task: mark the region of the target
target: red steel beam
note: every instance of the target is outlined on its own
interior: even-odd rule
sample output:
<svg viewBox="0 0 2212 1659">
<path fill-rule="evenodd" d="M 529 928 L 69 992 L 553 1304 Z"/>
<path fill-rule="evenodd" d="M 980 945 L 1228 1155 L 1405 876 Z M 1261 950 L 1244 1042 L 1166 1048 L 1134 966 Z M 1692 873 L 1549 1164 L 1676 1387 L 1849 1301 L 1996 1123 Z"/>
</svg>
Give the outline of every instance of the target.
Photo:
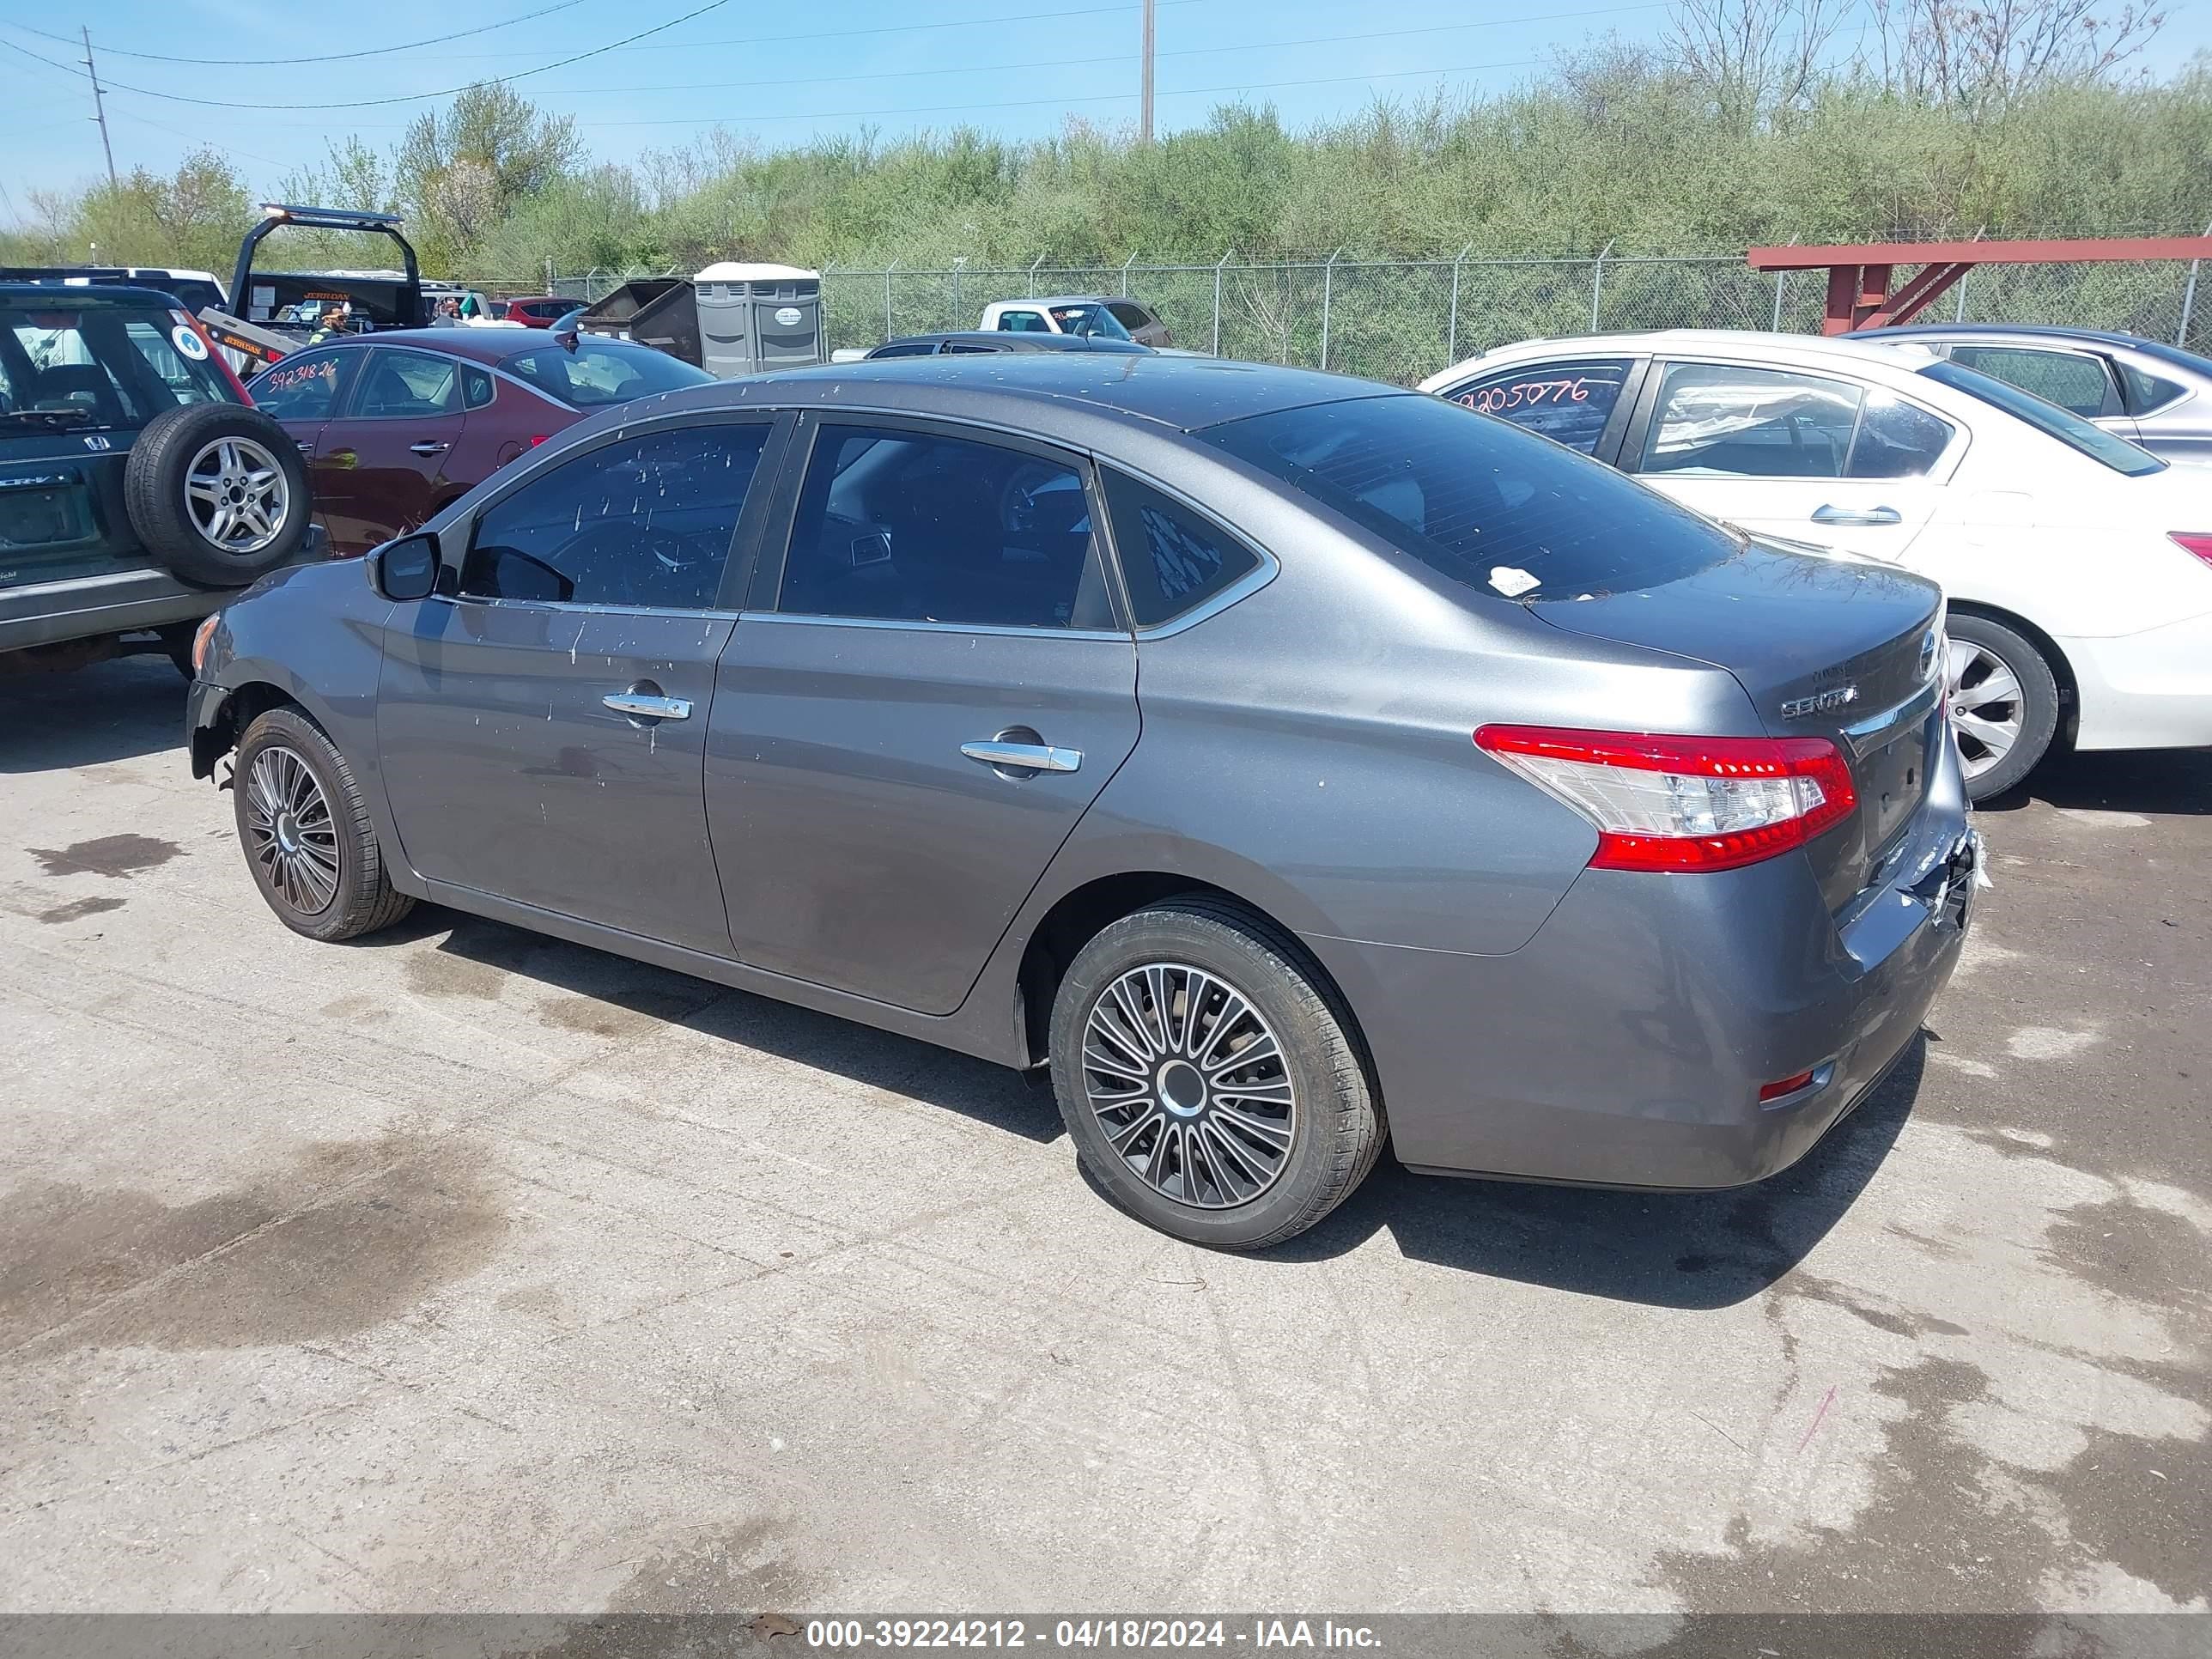
<svg viewBox="0 0 2212 1659">
<path fill-rule="evenodd" d="M 1775 246 L 1750 249 L 1747 258 L 1750 267 L 1759 271 L 1881 264 L 1922 264 L 1939 263 L 1995 264 L 2212 259 L 2212 236 L 2166 237 L 1999 241 L 1996 240 Z"/>
</svg>

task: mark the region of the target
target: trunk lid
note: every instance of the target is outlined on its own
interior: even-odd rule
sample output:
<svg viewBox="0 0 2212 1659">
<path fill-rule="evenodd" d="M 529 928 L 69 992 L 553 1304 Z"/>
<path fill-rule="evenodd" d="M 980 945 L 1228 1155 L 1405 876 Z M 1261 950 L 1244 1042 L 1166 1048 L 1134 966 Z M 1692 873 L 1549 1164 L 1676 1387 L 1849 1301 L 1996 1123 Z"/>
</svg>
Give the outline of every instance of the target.
<svg viewBox="0 0 2212 1659">
<path fill-rule="evenodd" d="M 110 572 L 140 551 L 123 507 L 122 475 L 129 443 L 128 434 L 93 434 L 106 448 L 92 448 L 75 428 L 31 427 L 18 423 L 0 428 L 0 589 Z"/>
<path fill-rule="evenodd" d="M 1935 635 L 1942 596 L 1936 585 L 1883 565 L 1853 559 L 1802 555 L 1753 544 L 1735 557 L 1661 586 L 1576 600 L 1540 601 L 1528 607 L 1535 616 L 1563 630 L 1692 658 L 1728 670 L 1748 694 L 1768 734 L 1778 737 L 1825 737 L 1834 742 L 1851 769 L 1858 799 L 1856 812 L 1806 848 L 1832 911 L 1840 909 L 1874 880 L 1923 799 L 1942 731 Z"/>
</svg>

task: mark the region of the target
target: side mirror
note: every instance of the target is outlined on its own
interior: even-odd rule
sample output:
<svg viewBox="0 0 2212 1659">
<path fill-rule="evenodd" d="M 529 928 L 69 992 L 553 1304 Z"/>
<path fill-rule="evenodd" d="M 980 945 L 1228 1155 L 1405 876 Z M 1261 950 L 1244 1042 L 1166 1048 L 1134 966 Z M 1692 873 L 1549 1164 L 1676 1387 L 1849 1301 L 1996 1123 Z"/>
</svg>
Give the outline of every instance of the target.
<svg viewBox="0 0 2212 1659">
<path fill-rule="evenodd" d="M 410 601 L 426 599 L 434 591 L 441 562 L 435 538 L 427 534 L 416 534 L 392 540 L 372 550 L 367 556 L 368 575 L 374 591 L 391 601 Z"/>
</svg>

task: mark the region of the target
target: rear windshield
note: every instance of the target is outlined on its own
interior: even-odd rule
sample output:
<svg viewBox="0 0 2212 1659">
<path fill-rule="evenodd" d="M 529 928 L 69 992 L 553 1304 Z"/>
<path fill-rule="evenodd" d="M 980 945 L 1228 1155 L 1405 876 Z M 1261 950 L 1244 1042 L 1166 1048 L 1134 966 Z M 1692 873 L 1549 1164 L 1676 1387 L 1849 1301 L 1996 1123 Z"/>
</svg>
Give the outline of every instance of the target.
<svg viewBox="0 0 2212 1659">
<path fill-rule="evenodd" d="M 574 409 L 590 409 L 625 402 L 641 396 L 713 382 L 714 377 L 700 368 L 652 348 L 595 340 L 582 336 L 573 352 L 556 343 L 507 359 L 503 367 L 526 382 Z"/>
<path fill-rule="evenodd" d="M 2164 470 L 2166 464 L 2148 453 L 2065 409 L 2003 381 L 1949 361 L 1940 361 L 1920 370 L 1920 374 L 2007 411 L 2092 459 L 2127 476 L 2138 476 Z"/>
<path fill-rule="evenodd" d="M 1540 437 L 1435 397 L 1401 395 L 1334 402 L 1224 423 L 1196 434 L 1352 519 L 1441 574 L 1490 594 L 1521 600 L 1565 599 L 1653 586 L 1684 578 L 1736 555 L 1741 544 L 1722 529 L 1612 470 Z"/>
<path fill-rule="evenodd" d="M 93 428 L 139 426 L 168 409 L 188 404 L 237 401 L 204 341 L 179 312 L 136 307 L 89 307 L 0 311 L 0 428 L 39 425 Z"/>
</svg>

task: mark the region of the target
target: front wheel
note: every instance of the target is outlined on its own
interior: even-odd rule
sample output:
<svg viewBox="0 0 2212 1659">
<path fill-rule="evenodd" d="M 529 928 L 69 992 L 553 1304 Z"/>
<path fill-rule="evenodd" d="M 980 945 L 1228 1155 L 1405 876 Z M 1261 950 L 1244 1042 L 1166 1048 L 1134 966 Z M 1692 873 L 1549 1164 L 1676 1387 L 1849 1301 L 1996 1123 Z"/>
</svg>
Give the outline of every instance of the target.
<svg viewBox="0 0 2212 1659">
<path fill-rule="evenodd" d="M 2012 629 L 1983 617 L 1954 614 L 1947 624 L 1950 644 L 1946 690 L 1970 799 L 1977 803 L 2002 793 L 2023 781 L 2045 756 L 2057 731 L 2059 689 L 2051 666 L 2033 644 Z"/>
<path fill-rule="evenodd" d="M 251 873 L 265 902 L 288 928 L 323 942 L 347 939 L 392 925 L 409 913 L 415 901 L 391 886 L 363 798 L 343 756 L 318 726 L 295 708 L 280 708 L 264 712 L 250 724 L 238 746 L 233 788 L 237 827 Z"/>
<path fill-rule="evenodd" d="M 1164 1232 L 1209 1248 L 1262 1249 L 1310 1229 L 1347 1196 L 1371 1169 L 1383 1144 L 1383 1121 L 1345 1014 L 1340 1014 L 1292 942 L 1261 920 L 1227 902 L 1195 896 L 1164 902 L 1111 923 L 1079 952 L 1055 994 L 1050 1039 L 1052 1075 L 1060 1109 L 1082 1163 L 1119 1206 Z"/>
</svg>

